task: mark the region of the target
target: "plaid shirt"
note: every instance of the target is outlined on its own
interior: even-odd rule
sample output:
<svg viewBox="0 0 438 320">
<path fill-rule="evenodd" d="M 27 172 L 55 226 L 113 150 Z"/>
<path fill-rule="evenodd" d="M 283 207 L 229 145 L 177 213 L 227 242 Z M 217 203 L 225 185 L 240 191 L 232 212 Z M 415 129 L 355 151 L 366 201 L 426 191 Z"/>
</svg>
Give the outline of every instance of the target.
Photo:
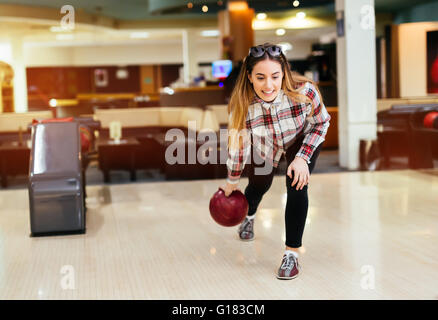
<svg viewBox="0 0 438 320">
<path fill-rule="evenodd" d="M 311 113 L 312 104 L 309 103 L 293 101 L 281 90 L 273 102 L 268 103 L 256 97 L 249 107 L 246 122 L 247 134 L 244 139 L 244 143 L 240 149 L 232 150 L 228 146 L 228 157 L 227 162 L 228 176 L 227 181 L 233 184 L 238 183 L 246 162 L 247 162 L 251 152 L 251 143 L 257 153 L 264 160 L 276 168 L 285 150 L 295 142 L 298 137 L 304 136 L 303 143 L 296 156 L 301 157 L 309 163 L 315 149 L 324 141 L 329 125 L 330 117 L 315 88 L 310 82 L 306 82 L 300 92 L 310 98 L 313 102 L 315 106 L 313 116 L 307 116 Z"/>
</svg>

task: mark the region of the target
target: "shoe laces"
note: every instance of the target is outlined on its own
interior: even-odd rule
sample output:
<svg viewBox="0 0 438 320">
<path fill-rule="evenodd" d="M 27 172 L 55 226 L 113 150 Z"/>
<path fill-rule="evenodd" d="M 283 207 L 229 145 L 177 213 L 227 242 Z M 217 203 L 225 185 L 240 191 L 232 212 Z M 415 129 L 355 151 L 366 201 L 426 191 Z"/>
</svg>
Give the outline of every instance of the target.
<svg viewBox="0 0 438 320">
<path fill-rule="evenodd" d="M 283 261 L 281 267 L 281 269 L 292 269 L 295 263 L 295 256 L 293 254 L 289 254 L 284 256 Z"/>
<path fill-rule="evenodd" d="M 245 218 L 245 222 L 244 220 L 242 227 L 242 231 L 247 231 L 247 232 L 252 230 L 253 219 L 251 219 Z"/>
</svg>

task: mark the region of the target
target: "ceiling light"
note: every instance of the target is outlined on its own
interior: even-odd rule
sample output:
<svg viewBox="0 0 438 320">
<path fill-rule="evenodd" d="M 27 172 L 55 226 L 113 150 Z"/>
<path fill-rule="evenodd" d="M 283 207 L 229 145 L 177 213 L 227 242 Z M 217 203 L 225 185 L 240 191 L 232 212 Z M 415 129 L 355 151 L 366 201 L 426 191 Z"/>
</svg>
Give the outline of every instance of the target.
<svg viewBox="0 0 438 320">
<path fill-rule="evenodd" d="M 306 16 L 307 15 L 303 12 L 298 12 L 296 16 L 298 19 L 304 19 Z"/>
<path fill-rule="evenodd" d="M 208 6 L 206 5 L 205 4 L 202 8 L 202 10 L 204 13 L 208 12 Z"/>
<path fill-rule="evenodd" d="M 56 36 L 56 40 L 64 41 L 65 40 L 72 40 L 74 39 L 74 35 L 72 34 L 57 34 Z"/>
<path fill-rule="evenodd" d="M 258 13 L 256 16 L 257 19 L 260 20 L 265 20 L 267 17 L 266 13 Z"/>
<path fill-rule="evenodd" d="M 276 35 L 279 36 L 283 36 L 286 32 L 286 30 L 282 28 L 276 30 Z"/>
<path fill-rule="evenodd" d="M 231 11 L 241 11 L 248 10 L 248 3 L 245 1 L 229 1 L 228 4 L 228 10 Z"/>
<path fill-rule="evenodd" d="M 130 38 L 137 39 L 142 39 L 147 38 L 149 37 L 149 33 L 147 32 L 133 32 L 130 34 Z"/>
<path fill-rule="evenodd" d="M 305 18 L 299 18 L 295 16 L 285 21 L 284 26 L 289 29 L 302 28 L 309 28 L 316 25 L 315 24 L 315 23 Z"/>
<path fill-rule="evenodd" d="M 187 5 L 188 8 L 191 9 L 193 8 L 193 3 L 189 2 Z"/>
<path fill-rule="evenodd" d="M 300 3 L 298 0 L 296 0 L 293 2 L 293 6 L 295 7 L 298 7 Z"/>
<path fill-rule="evenodd" d="M 219 36 L 219 31 L 217 30 L 204 30 L 200 32 L 203 37 L 215 37 Z"/>
</svg>

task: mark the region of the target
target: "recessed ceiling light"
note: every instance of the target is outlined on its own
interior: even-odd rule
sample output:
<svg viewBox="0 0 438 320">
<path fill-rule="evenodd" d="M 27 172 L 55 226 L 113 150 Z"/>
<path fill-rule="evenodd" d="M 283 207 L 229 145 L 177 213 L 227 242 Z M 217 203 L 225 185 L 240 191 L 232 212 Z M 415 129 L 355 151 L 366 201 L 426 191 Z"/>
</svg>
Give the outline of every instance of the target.
<svg viewBox="0 0 438 320">
<path fill-rule="evenodd" d="M 130 38 L 137 39 L 142 39 L 147 38 L 149 37 L 149 33 L 147 32 L 133 32 L 130 34 Z"/>
<path fill-rule="evenodd" d="M 217 30 L 204 30 L 200 32 L 203 37 L 214 37 L 219 36 L 219 31 Z"/>
<path fill-rule="evenodd" d="M 193 3 L 189 2 L 188 4 L 187 2 L 187 6 L 189 9 L 193 8 Z"/>
<path fill-rule="evenodd" d="M 283 36 L 286 32 L 286 30 L 282 28 L 276 30 L 276 35 L 279 36 Z"/>
<path fill-rule="evenodd" d="M 202 8 L 202 10 L 204 13 L 208 12 L 208 6 L 206 5 L 205 4 Z"/>
<path fill-rule="evenodd" d="M 267 17 L 266 13 L 258 13 L 256 16 L 257 19 L 260 20 L 265 20 Z"/>
<path fill-rule="evenodd" d="M 306 14 L 303 12 L 298 12 L 296 16 L 298 17 L 296 18 L 303 19 L 306 17 Z"/>
<path fill-rule="evenodd" d="M 295 7 L 298 7 L 300 3 L 298 0 L 296 0 L 293 2 L 293 6 Z"/>
</svg>

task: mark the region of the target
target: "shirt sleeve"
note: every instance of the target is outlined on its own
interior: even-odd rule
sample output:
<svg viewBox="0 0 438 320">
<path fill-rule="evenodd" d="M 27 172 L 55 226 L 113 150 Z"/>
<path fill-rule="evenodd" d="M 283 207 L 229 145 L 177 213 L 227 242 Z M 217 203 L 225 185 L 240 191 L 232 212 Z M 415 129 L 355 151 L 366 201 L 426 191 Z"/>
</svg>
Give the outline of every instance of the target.
<svg viewBox="0 0 438 320">
<path fill-rule="evenodd" d="M 251 141 L 250 137 L 251 137 L 249 130 L 244 129 L 239 133 L 242 138 L 243 143 L 237 148 L 233 148 L 228 144 L 227 171 L 228 171 L 227 182 L 231 184 L 235 184 L 239 183 L 242 172 L 246 163 L 251 150 Z"/>
<path fill-rule="evenodd" d="M 324 141 L 330 124 L 329 122 L 331 118 L 326 109 L 316 89 L 313 84 L 307 82 L 303 93 L 310 98 L 314 106 L 314 111 L 312 115 L 309 115 L 312 109 L 310 102 L 307 111 L 308 116 L 306 118 L 308 125 L 305 130 L 305 135 L 303 143 L 296 156 L 304 159 L 308 163 L 309 163 L 315 149 Z"/>
</svg>

